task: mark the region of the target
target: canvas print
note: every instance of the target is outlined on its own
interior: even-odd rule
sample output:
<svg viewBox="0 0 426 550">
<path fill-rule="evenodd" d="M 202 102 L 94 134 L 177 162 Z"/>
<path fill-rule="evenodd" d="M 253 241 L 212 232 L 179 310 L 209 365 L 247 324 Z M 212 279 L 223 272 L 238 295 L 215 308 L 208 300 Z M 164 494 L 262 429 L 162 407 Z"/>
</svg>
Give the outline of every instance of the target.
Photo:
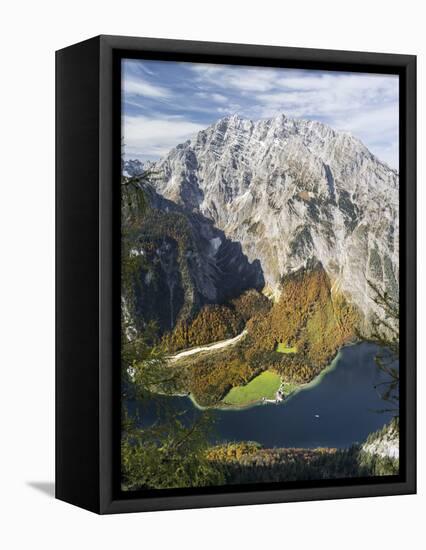
<svg viewBox="0 0 426 550">
<path fill-rule="evenodd" d="M 394 75 L 131 59 L 121 60 L 122 167 L 121 180 L 121 487 L 124 492 L 302 482 L 398 475 L 399 471 L 399 117 L 398 76 Z"/>
</svg>

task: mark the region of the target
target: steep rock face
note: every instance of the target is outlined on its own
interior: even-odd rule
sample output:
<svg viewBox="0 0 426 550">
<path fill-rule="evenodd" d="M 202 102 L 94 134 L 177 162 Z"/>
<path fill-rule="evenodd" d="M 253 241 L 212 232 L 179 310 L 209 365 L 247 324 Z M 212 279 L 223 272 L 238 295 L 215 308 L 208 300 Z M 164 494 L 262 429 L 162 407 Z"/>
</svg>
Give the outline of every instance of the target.
<svg viewBox="0 0 426 550">
<path fill-rule="evenodd" d="M 128 258 L 122 269 L 130 273 L 122 277 L 125 282 L 122 292 L 130 325 L 139 331 L 150 321 L 156 321 L 160 335 L 173 329 L 177 323 L 192 320 L 205 304 L 219 304 L 241 295 L 246 289 L 263 289 L 264 280 L 259 260 L 250 262 L 243 253 L 240 244 L 229 239 L 207 219 L 199 213 L 192 214 L 185 209 L 162 197 L 149 184 L 145 184 L 129 193 L 123 185 L 123 208 L 122 212 L 123 234 L 123 257 Z"/>
<path fill-rule="evenodd" d="M 399 436 L 399 419 L 395 418 L 380 430 L 371 434 L 364 443 L 361 448 L 365 453 L 383 458 L 399 459 L 399 449 L 400 445 Z"/>
<path fill-rule="evenodd" d="M 157 191 L 189 212 L 200 214 L 221 230 L 228 239 L 241 243 L 243 252 L 251 262 L 260 261 L 267 290 L 277 296 L 283 276 L 308 265 L 311 260 L 319 260 L 331 279 L 334 290 L 341 290 L 354 301 L 368 320 L 375 308 L 368 281 L 396 296 L 398 292 L 399 227 L 398 222 L 398 174 L 371 154 L 359 140 L 345 133 L 338 132 L 319 122 L 293 120 L 282 115 L 277 118 L 255 122 L 235 116 L 224 118 L 200 133 L 193 140 L 177 146 L 155 167 L 163 175 L 156 184 Z"/>
</svg>

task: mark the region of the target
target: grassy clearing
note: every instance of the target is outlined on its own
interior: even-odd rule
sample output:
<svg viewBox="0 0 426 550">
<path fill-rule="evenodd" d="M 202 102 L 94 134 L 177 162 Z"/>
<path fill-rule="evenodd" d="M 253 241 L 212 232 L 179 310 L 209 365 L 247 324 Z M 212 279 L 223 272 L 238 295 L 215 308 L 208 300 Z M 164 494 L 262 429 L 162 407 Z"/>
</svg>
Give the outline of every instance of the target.
<svg viewBox="0 0 426 550">
<path fill-rule="evenodd" d="M 273 399 L 280 386 L 281 382 L 280 376 L 270 371 L 265 371 L 245 385 L 232 388 L 222 401 L 227 405 L 232 405 L 241 406 L 258 401 L 264 397 L 268 399 Z"/>
<path fill-rule="evenodd" d="M 287 396 L 296 391 L 299 389 L 300 389 L 300 385 L 292 383 L 283 383 L 281 387 L 282 390 L 285 396 Z"/>
<path fill-rule="evenodd" d="M 276 350 L 277 352 L 282 353 L 289 354 L 293 354 L 297 353 L 297 346 L 289 347 L 284 343 L 278 343 Z"/>
</svg>

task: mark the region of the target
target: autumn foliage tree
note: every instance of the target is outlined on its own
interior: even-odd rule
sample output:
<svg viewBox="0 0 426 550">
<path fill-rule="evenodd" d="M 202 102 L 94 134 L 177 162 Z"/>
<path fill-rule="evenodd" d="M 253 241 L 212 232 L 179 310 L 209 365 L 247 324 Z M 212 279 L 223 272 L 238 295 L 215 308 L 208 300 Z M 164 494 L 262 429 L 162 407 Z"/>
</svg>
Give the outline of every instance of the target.
<svg viewBox="0 0 426 550">
<path fill-rule="evenodd" d="M 169 353 L 184 349 L 216 342 L 237 336 L 244 328 L 247 321 L 256 315 L 263 316 L 270 310 L 271 303 L 264 295 L 254 289 L 250 289 L 228 303 L 222 304 L 209 304 L 202 307 L 192 320 L 179 320 L 174 329 L 162 337 L 163 346 Z"/>
</svg>

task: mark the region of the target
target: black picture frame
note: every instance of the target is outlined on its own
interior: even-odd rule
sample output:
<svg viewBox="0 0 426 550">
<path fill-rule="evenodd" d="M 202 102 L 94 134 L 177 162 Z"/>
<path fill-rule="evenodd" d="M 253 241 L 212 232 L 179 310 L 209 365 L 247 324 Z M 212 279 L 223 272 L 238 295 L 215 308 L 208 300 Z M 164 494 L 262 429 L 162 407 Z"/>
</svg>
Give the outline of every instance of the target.
<svg viewBox="0 0 426 550">
<path fill-rule="evenodd" d="M 173 509 L 407 494 L 416 493 L 416 56 L 409 55 L 323 50 L 111 36 L 102 35 L 60 50 L 56 54 L 56 498 L 101 514 Z M 400 290 L 401 378 L 400 382 L 401 426 L 401 474 L 394 479 L 384 478 L 341 480 L 313 483 L 226 487 L 218 489 L 176 490 L 130 495 L 120 493 L 119 481 L 120 347 L 119 273 L 120 233 L 120 95 L 119 62 L 122 57 L 316 69 L 398 74 L 400 78 Z"/>
</svg>

